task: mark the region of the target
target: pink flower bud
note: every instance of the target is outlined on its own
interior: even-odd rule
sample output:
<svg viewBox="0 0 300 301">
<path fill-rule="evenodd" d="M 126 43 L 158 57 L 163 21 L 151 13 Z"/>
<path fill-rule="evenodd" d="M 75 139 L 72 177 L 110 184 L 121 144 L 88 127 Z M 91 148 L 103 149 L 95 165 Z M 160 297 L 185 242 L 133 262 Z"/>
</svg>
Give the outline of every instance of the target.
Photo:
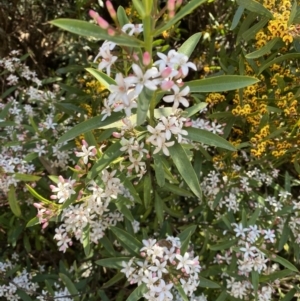
<svg viewBox="0 0 300 301">
<path fill-rule="evenodd" d="M 173 70 L 171 67 L 167 67 L 161 72 L 161 76 L 164 78 L 170 77 L 168 76 L 171 74 Z"/>
<path fill-rule="evenodd" d="M 169 19 L 170 19 L 174 18 L 175 14 L 175 11 L 169 11 L 169 15 L 168 13 Z"/>
<path fill-rule="evenodd" d="M 82 145 L 85 145 L 83 146 L 88 147 L 88 143 L 84 140 L 82 140 Z"/>
<path fill-rule="evenodd" d="M 117 15 L 115 10 L 111 2 L 112 1 L 107 0 L 109 1 L 106 1 L 106 7 L 110 15 L 113 20 L 116 20 Z"/>
<path fill-rule="evenodd" d="M 117 138 L 121 138 L 121 134 L 117 132 L 113 132 L 112 135 L 113 137 Z"/>
<path fill-rule="evenodd" d="M 103 29 L 108 29 L 109 27 L 109 23 L 104 19 L 98 15 L 96 19 L 97 22 L 99 26 Z"/>
<path fill-rule="evenodd" d="M 42 227 L 42 229 L 44 229 L 50 224 L 47 222 L 45 222 Z"/>
<path fill-rule="evenodd" d="M 110 36 L 115 36 L 116 32 L 115 29 L 111 28 L 107 28 L 109 29 L 107 31 Z"/>
<path fill-rule="evenodd" d="M 146 51 L 143 55 L 143 64 L 144 66 L 148 66 L 150 64 L 151 60 L 151 58 L 149 52 Z"/>
<path fill-rule="evenodd" d="M 65 183 L 65 181 L 63 177 L 61 176 L 58 177 L 58 178 L 61 183 Z"/>
<path fill-rule="evenodd" d="M 171 89 L 173 87 L 174 83 L 174 82 L 170 80 L 171 81 L 165 80 L 167 81 L 163 81 L 161 85 L 161 89 L 165 91 L 167 91 Z"/>
<path fill-rule="evenodd" d="M 175 0 L 168 0 L 167 7 L 167 8 L 169 12 L 173 12 L 175 9 Z"/>
<path fill-rule="evenodd" d="M 137 53 L 133 53 L 132 56 L 135 61 L 139 61 L 139 57 L 138 57 Z"/>
<path fill-rule="evenodd" d="M 93 10 L 90 10 L 89 13 L 90 17 L 96 20 L 96 18 L 100 15 L 98 13 Z"/>
<path fill-rule="evenodd" d="M 181 0 L 177 0 L 175 8 L 177 9 L 181 6 L 183 1 Z"/>
<path fill-rule="evenodd" d="M 38 209 L 40 209 L 44 207 L 42 205 L 38 203 L 35 203 L 33 204 L 35 208 L 36 207 Z"/>
<path fill-rule="evenodd" d="M 192 126 L 192 122 L 190 121 L 186 121 L 188 122 L 185 122 L 184 126 L 187 127 L 191 127 Z"/>
<path fill-rule="evenodd" d="M 146 257 L 146 253 L 145 252 L 141 252 L 140 254 L 142 257 Z"/>
</svg>

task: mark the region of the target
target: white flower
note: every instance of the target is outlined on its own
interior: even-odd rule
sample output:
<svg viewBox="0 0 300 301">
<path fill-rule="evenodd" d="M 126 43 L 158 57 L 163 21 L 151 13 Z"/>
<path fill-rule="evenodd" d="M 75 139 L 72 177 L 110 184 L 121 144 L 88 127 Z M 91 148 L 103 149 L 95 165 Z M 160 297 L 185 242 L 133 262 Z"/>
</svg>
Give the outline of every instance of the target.
<svg viewBox="0 0 300 301">
<path fill-rule="evenodd" d="M 125 34 L 126 33 L 131 36 L 134 34 L 138 34 L 142 32 L 143 32 L 143 24 L 135 24 L 127 23 L 129 24 L 125 24 L 122 28 L 122 30 Z"/>
<path fill-rule="evenodd" d="M 159 286 L 154 286 L 153 291 L 156 291 L 154 292 L 158 293 L 158 299 L 159 301 L 163 301 L 167 299 L 168 298 L 172 300 L 173 298 L 173 296 L 170 291 L 173 286 L 173 283 L 166 284 L 164 280 L 162 279 L 160 279 L 160 283 Z"/>
<path fill-rule="evenodd" d="M 156 272 L 158 277 L 161 278 L 162 278 L 162 273 L 168 273 L 168 270 L 164 267 L 166 267 L 167 261 L 163 261 L 161 262 L 157 259 L 155 259 L 154 262 L 155 266 L 153 266 L 149 267 L 149 270 L 153 272 Z"/>
<path fill-rule="evenodd" d="M 264 239 L 269 240 L 273 243 L 274 242 L 275 234 L 274 235 L 274 230 L 273 230 L 267 229 L 269 230 L 265 230 L 263 231 L 264 235 Z"/>
<path fill-rule="evenodd" d="M 257 248 L 255 246 L 251 246 L 247 241 L 245 244 L 245 247 L 240 248 L 240 251 L 244 252 L 244 258 L 247 259 L 250 257 L 248 256 L 255 257 L 257 255 L 256 250 L 257 252 Z"/>
<path fill-rule="evenodd" d="M 177 266 L 177 269 L 181 269 L 182 267 L 189 275 L 190 271 L 190 266 L 194 264 L 194 261 L 190 259 L 189 253 L 187 251 L 183 256 L 179 254 L 176 254 L 176 258 L 179 262 Z"/>
<path fill-rule="evenodd" d="M 168 103 L 172 103 L 173 101 L 173 111 L 174 111 L 178 108 L 180 103 L 185 107 L 187 107 L 189 106 L 189 102 L 188 101 L 184 96 L 188 95 L 190 90 L 189 86 L 187 86 L 183 89 L 180 91 L 179 87 L 175 85 L 172 88 L 173 92 L 174 90 L 174 95 L 168 95 L 164 97 L 163 98 L 164 101 Z"/>
<path fill-rule="evenodd" d="M 131 76 L 130 78 L 133 83 L 136 84 L 135 88 L 135 92 L 138 96 L 140 94 L 144 86 L 151 90 L 156 90 L 158 85 L 161 83 L 161 79 L 155 79 L 159 74 L 156 68 L 152 67 L 154 68 L 148 69 L 144 74 L 141 68 L 136 64 L 132 64 L 132 68 L 136 76 Z"/>
<path fill-rule="evenodd" d="M 233 224 L 235 227 L 234 232 L 236 232 L 236 237 L 239 237 L 240 236 L 245 239 L 246 235 L 245 234 L 248 230 L 247 228 L 243 228 L 243 226 L 240 222 L 239 224 Z"/>
<path fill-rule="evenodd" d="M 75 152 L 76 156 L 78 157 L 82 157 L 83 159 L 84 164 L 87 164 L 88 162 L 89 156 L 93 156 L 95 155 L 94 148 L 95 150 L 95 146 L 89 146 L 87 149 L 87 145 L 84 144 L 82 147 L 82 152 Z"/>
</svg>

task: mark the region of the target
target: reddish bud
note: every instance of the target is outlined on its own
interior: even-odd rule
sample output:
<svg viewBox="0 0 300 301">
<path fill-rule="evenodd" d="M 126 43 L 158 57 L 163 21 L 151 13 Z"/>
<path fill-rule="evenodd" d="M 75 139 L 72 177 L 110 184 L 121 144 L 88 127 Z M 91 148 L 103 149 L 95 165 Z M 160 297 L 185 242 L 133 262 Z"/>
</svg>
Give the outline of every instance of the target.
<svg viewBox="0 0 300 301">
<path fill-rule="evenodd" d="M 151 60 L 151 58 L 149 52 L 146 51 L 143 55 L 143 64 L 144 66 L 148 66 L 150 64 Z"/>
<path fill-rule="evenodd" d="M 165 91 L 169 90 L 173 87 L 174 83 L 173 81 L 163 81 L 161 85 L 161 89 Z"/>
<path fill-rule="evenodd" d="M 104 19 L 98 15 L 96 19 L 97 22 L 99 26 L 103 29 L 108 29 L 109 27 L 109 23 Z"/>
<path fill-rule="evenodd" d="M 182 5 L 183 1 L 184 0 L 177 0 L 176 3 L 175 9 L 176 8 L 177 9 Z"/>
<path fill-rule="evenodd" d="M 169 12 L 173 12 L 175 9 L 175 0 L 168 0 L 167 7 L 167 8 Z"/>
<path fill-rule="evenodd" d="M 117 132 L 113 132 L 112 135 L 113 137 L 117 138 L 121 138 L 121 134 Z"/>
<path fill-rule="evenodd" d="M 115 29 L 111 28 L 107 28 L 109 29 L 107 31 L 110 36 L 115 36 L 116 32 Z"/>
<path fill-rule="evenodd" d="M 111 2 L 112 1 L 106 1 L 106 7 L 112 19 L 115 20 L 117 19 L 117 15 L 115 10 Z"/>
<path fill-rule="evenodd" d="M 90 17 L 96 20 L 96 18 L 100 15 L 98 13 L 93 10 L 90 10 L 89 13 Z"/>
</svg>

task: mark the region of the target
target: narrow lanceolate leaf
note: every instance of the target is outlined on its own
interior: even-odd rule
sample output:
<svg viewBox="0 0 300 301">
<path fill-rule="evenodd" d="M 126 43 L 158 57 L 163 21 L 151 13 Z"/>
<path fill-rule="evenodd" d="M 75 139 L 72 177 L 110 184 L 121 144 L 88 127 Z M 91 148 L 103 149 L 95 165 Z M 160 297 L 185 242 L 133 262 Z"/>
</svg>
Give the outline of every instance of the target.
<svg viewBox="0 0 300 301">
<path fill-rule="evenodd" d="M 49 200 L 46 199 L 40 195 L 30 186 L 26 184 L 27 189 L 28 189 L 32 196 L 33 196 L 38 199 L 42 202 L 46 204 L 50 204 L 54 205 L 54 203 Z"/>
<path fill-rule="evenodd" d="M 201 199 L 202 199 L 202 192 L 196 174 L 188 157 L 186 153 L 182 147 L 179 143 L 175 142 L 175 144 L 171 147 L 169 149 L 170 154 L 174 163 L 183 179 L 190 188 L 195 195 Z"/>
<path fill-rule="evenodd" d="M 223 138 L 206 130 L 189 127 L 190 128 L 186 128 L 186 129 L 188 133 L 187 138 L 191 139 L 191 140 L 206 144 L 212 146 L 223 148 L 232 151 L 236 151 L 235 147 L 233 145 Z"/>
<path fill-rule="evenodd" d="M 162 199 L 160 197 L 156 191 L 155 196 L 155 210 L 157 218 L 159 222 L 160 223 L 162 224 L 164 220 L 164 203 Z"/>
<path fill-rule="evenodd" d="M 111 257 L 113 258 L 108 258 L 97 260 L 95 263 L 98 265 L 109 268 L 118 269 L 122 269 L 122 262 L 127 262 L 133 257 Z"/>
<path fill-rule="evenodd" d="M 166 30 L 167 30 L 170 28 L 184 17 L 189 14 L 193 12 L 196 8 L 207 1 L 208 0 L 192 0 L 183 7 L 176 13 L 174 17 L 169 20 L 166 24 L 158 28 L 154 33 L 154 37 L 158 36 L 159 35 Z"/>
<path fill-rule="evenodd" d="M 112 162 L 123 154 L 124 151 L 120 150 L 122 146 L 120 142 L 116 142 L 106 149 L 101 158 L 96 161 L 88 174 L 87 179 L 87 181 L 91 181 L 90 180 L 95 178 L 104 169 Z"/>
<path fill-rule="evenodd" d="M 261 66 L 259 70 L 258 75 L 260 74 L 266 69 L 272 65 L 275 64 L 279 63 L 286 60 L 294 60 L 300 58 L 300 53 L 289 53 L 291 54 L 286 54 L 276 58 L 272 60 Z"/>
<path fill-rule="evenodd" d="M 243 6 L 250 11 L 267 17 L 270 19 L 274 18 L 273 17 L 272 13 L 265 7 L 260 3 L 254 0 L 237 0 L 237 4 Z"/>
<path fill-rule="evenodd" d="M 198 44 L 201 37 L 202 33 L 197 33 L 193 35 L 186 40 L 178 50 L 178 52 L 184 54 L 189 57 L 190 57 L 197 45 Z"/>
<path fill-rule="evenodd" d="M 220 288 L 220 285 L 219 284 L 215 282 L 205 278 L 201 276 L 199 276 L 199 278 L 200 282 L 199 287 L 212 288 L 216 288 L 216 289 Z"/>
<path fill-rule="evenodd" d="M 228 75 L 222 75 L 215 77 L 211 77 L 199 80 L 190 81 L 185 84 L 190 87 L 190 92 L 198 93 L 215 92 L 221 92 L 243 88 L 256 83 L 260 80 L 256 78 L 248 76 Z"/>
<path fill-rule="evenodd" d="M 115 80 L 110 77 L 104 73 L 99 70 L 92 68 L 86 68 L 85 70 L 87 71 L 95 77 L 103 86 L 109 90 L 109 86 L 112 85 L 116 85 L 116 84 Z"/>
<path fill-rule="evenodd" d="M 233 20 L 231 25 L 230 30 L 234 30 L 238 24 L 242 16 L 244 11 L 244 7 L 243 6 L 239 6 L 233 18 Z"/>
<path fill-rule="evenodd" d="M 145 283 L 143 283 L 137 287 L 129 296 L 126 300 L 127 301 L 136 301 L 142 298 L 144 294 L 148 291 L 148 289 Z"/>
<path fill-rule="evenodd" d="M 177 285 L 175 285 L 175 286 L 181 297 L 184 301 L 188 301 L 190 300 L 184 291 L 181 285 L 179 284 Z"/>
<path fill-rule="evenodd" d="M 272 255 L 270 258 L 271 260 L 276 262 L 282 265 L 288 269 L 295 272 L 298 272 L 298 270 L 292 263 L 285 259 L 277 255 L 274 255 L 274 259 Z"/>
<path fill-rule="evenodd" d="M 270 41 L 264 46 L 258 50 L 248 54 L 245 57 L 248 59 L 255 59 L 260 57 L 270 52 L 277 42 L 281 40 L 278 36 Z"/>
<path fill-rule="evenodd" d="M 190 243 L 190 239 L 192 235 L 195 231 L 197 227 L 196 225 L 191 225 L 179 234 L 178 236 L 181 242 L 181 255 L 184 255 L 188 249 L 189 243 Z"/>
<path fill-rule="evenodd" d="M 82 243 L 84 248 L 84 252 L 86 257 L 89 257 L 91 249 L 90 232 L 90 227 L 88 224 L 83 230 L 83 238 Z"/>
<path fill-rule="evenodd" d="M 102 121 L 101 119 L 102 117 L 101 116 L 97 116 L 83 122 L 79 124 L 74 127 L 69 131 L 62 136 L 57 142 L 58 144 L 66 141 L 71 140 L 82 134 L 86 133 L 92 130 L 106 126 L 114 123 L 117 121 L 121 120 L 125 115 L 124 113 L 113 113 L 113 114 Z"/>
<path fill-rule="evenodd" d="M 15 188 L 13 185 L 11 185 L 8 192 L 8 197 L 9 205 L 11 209 L 11 210 L 15 216 L 20 217 L 21 215 L 21 210 L 16 197 Z"/>
<path fill-rule="evenodd" d="M 163 163 L 159 154 L 155 154 L 153 155 L 154 161 L 154 165 L 155 175 L 157 183 L 160 187 L 163 187 L 165 184 L 165 177 Z"/>
<path fill-rule="evenodd" d="M 126 275 L 121 272 L 120 272 L 115 275 L 115 276 L 105 283 L 103 285 L 101 288 L 104 289 L 110 287 L 121 280 L 125 277 L 125 276 Z"/>
<path fill-rule="evenodd" d="M 117 17 L 121 27 L 122 27 L 126 24 L 130 23 L 125 10 L 122 6 L 119 6 L 117 10 Z"/>
<path fill-rule="evenodd" d="M 39 218 L 37 217 L 32 218 L 28 223 L 27 221 L 26 228 L 28 227 L 31 227 L 35 225 L 39 224 Z"/>
<path fill-rule="evenodd" d="M 143 42 L 135 38 L 122 33 L 123 34 L 117 34 L 113 36 L 108 34 L 107 30 L 103 29 L 97 25 L 86 21 L 71 19 L 57 19 L 50 22 L 51 24 L 56 26 L 62 29 L 81 36 L 90 37 L 101 40 L 108 40 L 117 44 L 132 47 L 141 47 L 143 44 Z"/>
<path fill-rule="evenodd" d="M 184 115 L 185 113 L 184 117 L 190 117 L 197 113 L 206 107 L 207 107 L 208 103 L 202 102 L 200 103 L 199 103 L 186 109 L 185 108 Z"/>
<path fill-rule="evenodd" d="M 14 177 L 17 179 L 21 181 L 25 181 L 29 182 L 34 181 L 34 182 L 39 180 L 42 178 L 39 176 L 32 175 L 26 174 L 16 173 L 15 172 Z"/>
<path fill-rule="evenodd" d="M 67 288 L 69 292 L 72 296 L 72 297 L 75 301 L 79 301 L 80 300 L 78 291 L 76 287 L 69 277 L 66 275 L 62 273 L 59 273 L 59 276 L 62 281 Z"/>
<path fill-rule="evenodd" d="M 130 251 L 136 254 L 137 255 L 139 255 L 140 251 L 140 250 L 143 246 L 141 242 L 127 232 L 117 227 L 112 227 L 110 228 L 113 233 L 114 233 L 118 240 L 124 244 L 127 248 L 129 252 Z"/>
<path fill-rule="evenodd" d="M 136 122 L 137 126 L 141 125 L 142 124 L 146 121 L 147 117 L 148 109 L 154 92 L 146 88 L 145 87 L 139 95 L 138 98 L 137 117 Z"/>
</svg>

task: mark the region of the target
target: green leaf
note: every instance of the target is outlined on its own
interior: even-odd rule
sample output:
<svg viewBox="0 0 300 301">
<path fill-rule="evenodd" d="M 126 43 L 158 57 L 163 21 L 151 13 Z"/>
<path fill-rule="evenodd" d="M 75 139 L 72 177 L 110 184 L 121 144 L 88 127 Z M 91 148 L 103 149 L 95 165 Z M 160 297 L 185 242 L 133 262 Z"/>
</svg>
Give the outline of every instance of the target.
<svg viewBox="0 0 300 301">
<path fill-rule="evenodd" d="M 193 106 L 186 109 L 185 109 L 184 113 L 185 115 L 183 116 L 187 117 L 190 117 L 197 113 L 201 110 L 205 108 L 206 106 L 207 108 L 208 103 L 202 102 L 200 103 L 199 103 Z"/>
<path fill-rule="evenodd" d="M 97 25 L 91 23 L 86 21 L 71 19 L 55 19 L 49 23 L 62 29 L 78 35 L 88 37 L 92 37 L 101 40 L 108 40 L 117 44 L 132 47 L 141 47 L 143 44 L 143 42 L 135 38 L 122 33 L 123 34 L 117 34 L 113 36 L 108 34 L 107 30 L 103 29 Z"/>
<path fill-rule="evenodd" d="M 112 256 L 116 256 L 116 253 L 114 249 L 113 245 L 110 240 L 109 240 L 107 236 L 103 236 L 99 241 L 103 246 L 108 253 Z"/>
<path fill-rule="evenodd" d="M 274 254 L 273 256 L 273 254 L 270 257 L 269 256 L 270 260 L 274 261 L 280 264 L 290 270 L 298 273 L 298 269 L 291 263 L 287 260 L 279 256 Z"/>
<path fill-rule="evenodd" d="M 31 227 L 35 225 L 39 224 L 39 218 L 37 217 L 32 218 L 29 222 L 28 220 L 28 223 L 26 224 L 26 228 L 29 227 Z"/>
<path fill-rule="evenodd" d="M 134 253 L 139 256 L 140 252 L 140 250 L 143 246 L 141 242 L 127 232 L 117 227 L 110 227 L 110 230 L 114 233 L 118 240 L 124 244 L 127 247 L 128 251 L 132 251 Z"/>
<path fill-rule="evenodd" d="M 201 199 L 202 199 L 202 192 L 196 174 L 188 157 L 185 151 L 181 145 L 179 143 L 175 142 L 175 144 L 171 147 L 169 149 L 170 154 L 173 161 L 179 172 L 186 183 L 190 188 L 195 195 Z"/>
<path fill-rule="evenodd" d="M 135 221 L 134 220 L 134 218 L 131 212 L 122 201 L 122 197 L 124 200 L 125 198 L 121 196 L 118 196 L 118 200 L 115 204 L 119 211 L 131 222 Z"/>
<path fill-rule="evenodd" d="M 126 12 L 122 6 L 119 6 L 117 10 L 117 17 L 121 27 L 122 27 L 126 24 L 130 23 L 128 18 Z"/>
<path fill-rule="evenodd" d="M 179 284 L 175 285 L 174 285 L 177 290 L 179 293 L 183 301 L 189 301 L 189 299 L 185 292 L 184 291 L 181 285 Z"/>
<path fill-rule="evenodd" d="M 291 275 L 295 275 L 293 274 L 295 273 L 288 269 L 283 269 L 285 270 L 281 270 L 268 275 L 261 275 L 260 277 L 260 281 L 261 283 L 272 282 L 276 280 L 279 280 L 283 278 L 287 277 Z"/>
<path fill-rule="evenodd" d="M 270 41 L 264 46 L 258 50 L 248 54 L 245 57 L 248 59 L 255 59 L 260 57 L 266 54 L 271 51 L 271 50 L 275 45 L 277 42 L 281 40 L 281 38 L 277 37 Z"/>
<path fill-rule="evenodd" d="M 144 194 L 143 192 L 144 204 L 145 208 L 147 209 L 152 206 L 151 201 L 151 196 L 152 186 L 150 174 L 146 174 L 143 178 L 144 179 L 143 186 Z"/>
<path fill-rule="evenodd" d="M 59 276 L 62 281 L 65 285 L 72 296 L 72 298 L 76 301 L 80 301 L 78 290 L 76 288 L 74 284 L 68 276 L 62 273 L 59 273 Z"/>
<path fill-rule="evenodd" d="M 190 92 L 193 93 L 198 92 L 196 93 L 213 92 L 221 92 L 243 88 L 256 83 L 260 81 L 256 78 L 248 76 L 232 75 L 219 75 L 221 76 L 212 77 L 186 82 L 186 85 L 190 87 Z"/>
<path fill-rule="evenodd" d="M 95 178 L 104 169 L 112 162 L 123 154 L 125 152 L 120 150 L 122 146 L 119 141 L 118 141 L 105 150 L 100 159 L 97 160 L 93 165 L 93 166 L 88 174 L 87 179 L 87 181 L 91 181 L 90 180 Z"/>
<path fill-rule="evenodd" d="M 35 181 L 33 182 L 38 181 L 42 178 L 39 176 L 31 175 L 27 174 L 15 173 L 14 176 L 17 180 L 24 181 L 29 181 L 27 182 Z"/>
<path fill-rule="evenodd" d="M 128 179 L 123 173 L 120 173 L 118 177 L 119 177 L 124 185 L 129 191 L 134 200 L 134 202 L 141 204 L 143 203 L 140 197 L 132 183 Z"/>
<path fill-rule="evenodd" d="M 75 126 L 61 137 L 59 139 L 57 142 L 59 144 L 64 142 L 75 138 L 83 134 L 98 128 L 102 128 L 103 127 L 114 123 L 115 122 L 120 120 L 125 116 L 124 113 L 115 113 L 113 114 L 102 121 L 101 116 L 97 116 L 87 120 Z"/>
<path fill-rule="evenodd" d="M 163 187 L 165 184 L 165 175 L 163 165 L 163 161 L 162 163 L 161 156 L 159 154 L 155 154 L 153 155 L 154 161 L 154 165 L 155 175 L 157 182 L 157 184 L 161 187 Z"/>
<path fill-rule="evenodd" d="M 244 7 L 243 6 L 239 6 L 235 13 L 230 29 L 230 30 L 234 30 L 238 24 L 242 16 L 244 11 Z"/>
<path fill-rule="evenodd" d="M 148 289 L 145 283 L 143 283 L 137 287 L 129 296 L 126 300 L 127 301 L 136 301 L 142 298 L 144 294 L 148 291 Z"/>
<path fill-rule="evenodd" d="M 294 288 L 288 292 L 283 299 L 280 299 L 280 301 L 290 301 L 295 295 L 297 291 L 297 290 L 298 289 Z"/>
<path fill-rule="evenodd" d="M 251 271 L 251 283 L 252 283 L 255 295 L 257 295 L 258 288 L 259 284 L 259 273 L 256 271 Z"/>
<path fill-rule="evenodd" d="M 279 63 L 286 60 L 293 60 L 300 58 L 300 54 L 298 53 L 288 53 L 290 54 L 286 54 L 272 60 L 261 66 L 259 69 L 258 75 L 260 74 L 266 69 L 272 65 L 275 64 Z"/>
<path fill-rule="evenodd" d="M 83 229 L 82 238 L 83 238 L 82 243 L 84 248 L 84 252 L 86 257 L 89 257 L 91 250 L 90 233 L 90 226 L 89 224 Z"/>
<path fill-rule="evenodd" d="M 32 187 L 27 184 L 26 185 L 26 186 L 29 191 L 32 195 L 33 196 L 38 199 L 42 202 L 46 204 L 50 204 L 54 205 L 54 203 L 46 199 L 37 193 Z"/>
<path fill-rule="evenodd" d="M 32 299 L 26 292 L 21 289 L 18 288 L 16 292 L 16 296 L 17 294 L 20 298 L 20 300 L 25 301 L 32 301 Z"/>
<path fill-rule="evenodd" d="M 110 90 L 109 87 L 111 85 L 116 85 L 115 79 L 114 81 L 111 77 L 110 77 L 104 73 L 99 70 L 92 68 L 86 68 L 85 70 L 87 71 L 95 77 L 103 86 L 109 90 Z"/>
<path fill-rule="evenodd" d="M 217 251 L 227 249 L 234 245 L 236 245 L 237 241 L 237 239 L 232 239 L 234 240 L 228 240 L 222 241 L 215 245 L 210 246 L 210 249 L 214 251 Z"/>
<path fill-rule="evenodd" d="M 140 15 L 141 19 L 145 18 L 146 14 L 145 8 L 144 7 L 141 1 L 142 0 L 132 0 L 132 4 L 133 2 L 134 7 L 138 13 Z"/>
<path fill-rule="evenodd" d="M 242 33 L 242 38 L 247 42 L 255 37 L 256 33 L 261 29 L 268 23 L 269 19 L 265 17 L 263 17 L 260 21 L 251 27 L 247 30 Z"/>
<path fill-rule="evenodd" d="M 11 210 L 15 216 L 20 217 L 22 215 L 20 207 L 18 201 L 16 197 L 15 188 L 13 185 L 10 185 L 8 193 L 8 199 L 9 205 L 11 209 Z"/>
<path fill-rule="evenodd" d="M 292 7 L 290 13 L 289 19 L 287 24 L 288 28 L 293 22 L 296 16 L 297 12 L 297 1 L 294 0 L 293 6 Z"/>
<path fill-rule="evenodd" d="M 102 285 L 101 289 L 104 289 L 110 287 L 121 280 L 125 277 L 125 274 L 121 272 L 118 273 L 112 278 L 107 282 Z"/>
<path fill-rule="evenodd" d="M 201 276 L 199 276 L 199 278 L 200 282 L 199 287 L 209 288 L 213 288 L 217 289 L 221 287 L 220 286 L 219 284 L 215 282 L 205 278 Z"/>
<path fill-rule="evenodd" d="M 133 257 L 111 257 L 113 258 L 108 258 L 97 260 L 95 263 L 98 265 L 109 268 L 116 269 L 123 269 L 122 262 L 127 262 Z"/>
<path fill-rule="evenodd" d="M 189 14 L 193 12 L 196 8 L 207 1 L 208 0 L 192 0 L 183 7 L 176 13 L 174 17 L 170 19 L 167 23 L 156 29 L 156 30 L 153 35 L 155 37 L 159 35 L 170 28 L 184 17 Z"/>
<path fill-rule="evenodd" d="M 191 140 L 203 143 L 212 146 L 223 148 L 232 151 L 236 151 L 235 147 L 233 145 L 223 138 L 206 130 L 190 127 L 184 129 L 188 132 L 187 138 L 191 139 Z"/>
<path fill-rule="evenodd" d="M 273 18 L 273 14 L 264 6 L 260 3 L 254 0 L 236 0 L 238 5 L 240 5 L 244 7 L 250 11 L 253 12 L 257 13 L 257 14 L 265 16 L 271 19 Z"/>
<path fill-rule="evenodd" d="M 184 255 L 186 252 L 188 248 L 190 241 L 190 239 L 193 234 L 197 228 L 197 225 L 192 225 L 188 227 L 178 235 L 179 238 L 181 242 L 181 255 Z"/>
<path fill-rule="evenodd" d="M 150 90 L 146 88 L 144 88 L 140 94 L 139 93 L 138 100 L 137 114 L 136 125 L 138 126 L 144 123 L 147 119 L 148 107 L 149 109 L 150 102 L 153 96 L 153 91 Z"/>
<path fill-rule="evenodd" d="M 164 220 L 164 203 L 163 201 L 159 196 L 157 192 L 155 192 L 155 210 L 157 218 L 160 224 L 162 224 Z"/>
<path fill-rule="evenodd" d="M 199 42 L 200 39 L 202 35 L 202 33 L 198 32 L 200 33 L 196 33 L 189 37 L 181 46 L 178 50 L 178 52 L 183 54 L 187 56 L 188 57 L 190 57 L 196 47 Z"/>
</svg>

